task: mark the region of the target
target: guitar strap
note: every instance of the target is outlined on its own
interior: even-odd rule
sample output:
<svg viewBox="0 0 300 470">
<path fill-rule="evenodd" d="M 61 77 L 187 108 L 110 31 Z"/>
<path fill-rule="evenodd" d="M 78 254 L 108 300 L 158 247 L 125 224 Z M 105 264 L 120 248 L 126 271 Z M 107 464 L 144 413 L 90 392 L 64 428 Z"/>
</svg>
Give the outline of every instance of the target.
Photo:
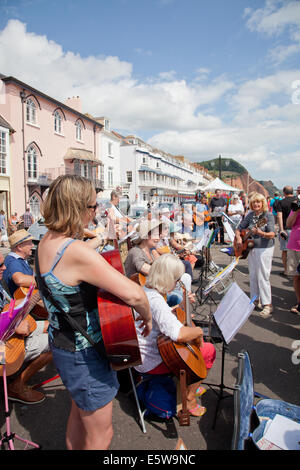
<svg viewBox="0 0 300 470">
<path fill-rule="evenodd" d="M 100 342 L 96 343 L 81 326 L 68 312 L 64 311 L 57 300 L 53 298 L 51 292 L 41 275 L 40 270 L 38 256 L 38 248 L 37 246 L 35 256 L 35 270 L 37 285 L 39 290 L 44 298 L 50 302 L 60 313 L 64 319 L 74 331 L 79 331 L 83 335 L 102 357 L 107 355 L 106 354 L 104 346 L 102 339 Z"/>
</svg>

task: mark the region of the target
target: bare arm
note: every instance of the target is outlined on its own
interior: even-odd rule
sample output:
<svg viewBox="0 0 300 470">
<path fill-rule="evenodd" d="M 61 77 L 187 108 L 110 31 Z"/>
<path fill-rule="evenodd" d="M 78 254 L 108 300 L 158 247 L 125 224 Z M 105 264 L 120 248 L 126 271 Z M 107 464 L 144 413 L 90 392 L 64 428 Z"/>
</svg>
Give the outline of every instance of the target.
<svg viewBox="0 0 300 470">
<path fill-rule="evenodd" d="M 148 299 L 143 289 L 136 283 L 129 279 L 114 268 L 99 254 L 89 247 L 83 242 L 78 241 L 69 246 L 63 258 L 56 268 L 56 274 L 62 282 L 73 285 L 77 285 L 83 281 L 105 290 L 116 296 L 135 309 L 147 324 L 147 328 L 149 332 L 151 331 L 152 321 Z"/>
<path fill-rule="evenodd" d="M 298 210 L 292 213 L 288 216 L 286 224 L 287 228 L 292 228 L 296 220 L 299 213 L 299 208 Z"/>
<path fill-rule="evenodd" d="M 12 275 L 12 279 L 15 284 L 20 287 L 31 287 L 29 286 L 33 283 L 35 285 L 36 285 L 34 276 L 24 274 L 20 272 L 16 272 Z"/>
<path fill-rule="evenodd" d="M 180 343 L 188 342 L 193 341 L 197 342 L 200 347 L 202 346 L 203 342 L 203 330 L 199 327 L 192 327 L 184 326 L 179 330 L 179 335 L 177 341 Z"/>
</svg>

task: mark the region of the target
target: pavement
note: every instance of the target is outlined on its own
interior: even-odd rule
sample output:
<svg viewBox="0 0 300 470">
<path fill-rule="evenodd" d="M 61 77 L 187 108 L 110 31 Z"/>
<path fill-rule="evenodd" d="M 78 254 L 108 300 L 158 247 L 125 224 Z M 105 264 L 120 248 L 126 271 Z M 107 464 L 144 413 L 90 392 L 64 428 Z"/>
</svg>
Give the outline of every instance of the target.
<svg viewBox="0 0 300 470">
<path fill-rule="evenodd" d="M 123 392 L 119 392 L 113 404 L 113 419 L 114 433 L 110 450 L 158 451 L 174 449 L 180 437 L 188 450 L 230 450 L 234 423 L 233 390 L 237 376 L 238 354 L 243 349 L 247 350 L 252 361 L 255 391 L 266 396 L 300 405 L 300 316 L 291 313 L 289 308 L 295 304 L 295 296 L 291 280 L 278 275 L 282 271 L 281 252 L 276 241 L 271 278 L 274 312 L 270 318 L 264 319 L 259 316 L 257 310 L 253 312 L 226 348 L 224 374 L 224 397 L 219 401 L 219 394 L 221 379 L 222 343 L 216 343 L 217 357 L 214 365 L 205 382 L 215 385 L 206 386 L 207 390 L 200 402 L 207 407 L 207 413 L 201 418 L 191 417 L 190 426 L 179 426 L 178 419 L 172 419 L 169 423 L 152 421 L 146 422 L 146 433 L 142 432 L 137 416 L 137 411 L 133 397 Z M 70 407 L 69 395 L 59 379 L 43 384 L 42 389 L 46 396 L 46 400 L 40 404 L 28 405 L 10 402 L 11 416 L 10 420 L 12 432 L 41 445 L 43 450 L 65 450 L 65 430 Z M 223 296 L 213 292 L 211 296 L 202 306 L 198 302 L 194 310 L 195 320 L 201 320 L 216 311 L 216 304 Z M 248 296 L 249 294 L 249 282 L 247 260 L 240 260 L 233 274 L 234 280 Z M 220 246 L 213 246 L 211 251 L 213 261 L 220 267 L 226 267 L 231 261 L 228 255 L 220 252 Z M 56 375 L 56 369 L 50 364 L 36 375 L 33 383 L 39 383 Z M 0 425 L 1 433 L 5 432 L 5 425 L 3 392 L 0 391 L 0 403 L 2 407 L 0 411 Z M 15 445 L 16 449 L 23 449 L 23 444 L 16 440 Z M 214 420 L 216 408 L 219 403 L 219 409 L 215 425 Z M 1 247 L 1 252 L 5 255 L 9 250 Z M 121 375 L 128 379 L 127 371 Z M 193 285 L 194 292 L 198 289 L 198 285 Z M 200 271 L 196 270 L 195 277 L 199 276 Z M 296 345 L 299 352 L 297 356 Z"/>
</svg>

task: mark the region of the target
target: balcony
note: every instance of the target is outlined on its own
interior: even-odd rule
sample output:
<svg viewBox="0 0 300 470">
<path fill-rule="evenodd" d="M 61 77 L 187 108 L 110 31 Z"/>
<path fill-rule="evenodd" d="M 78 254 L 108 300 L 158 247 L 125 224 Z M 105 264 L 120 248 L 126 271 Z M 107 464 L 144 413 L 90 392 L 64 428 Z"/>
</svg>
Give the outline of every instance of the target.
<svg viewBox="0 0 300 470">
<path fill-rule="evenodd" d="M 55 168 L 47 168 L 44 172 L 33 175 L 32 172 L 27 172 L 27 185 L 30 186 L 39 185 L 37 186 L 49 187 L 52 182 L 59 176 L 64 175 L 75 175 L 83 176 L 80 171 L 71 167 L 62 166 Z M 100 179 L 93 176 L 90 177 L 86 176 L 87 179 L 91 180 L 95 187 L 96 191 L 104 190 L 104 179 L 100 178 Z"/>
</svg>

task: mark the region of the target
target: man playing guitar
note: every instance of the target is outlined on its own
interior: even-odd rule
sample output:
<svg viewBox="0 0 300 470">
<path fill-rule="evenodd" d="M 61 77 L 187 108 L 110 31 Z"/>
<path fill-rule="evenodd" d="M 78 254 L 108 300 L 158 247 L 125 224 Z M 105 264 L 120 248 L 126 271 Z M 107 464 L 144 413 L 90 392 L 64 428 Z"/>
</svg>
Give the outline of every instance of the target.
<svg viewBox="0 0 300 470">
<path fill-rule="evenodd" d="M 8 385 L 8 399 L 27 404 L 34 404 L 42 402 L 45 398 L 43 393 L 27 385 L 30 378 L 52 360 L 52 356 L 49 350 L 47 329 L 48 327 L 48 321 L 37 321 L 35 324 L 34 320 L 27 317 L 19 325 L 15 331 L 15 335 L 6 342 L 6 356 L 10 355 L 14 355 L 14 337 L 23 338 L 25 343 L 25 352 L 24 363 L 26 366 L 17 377 L 12 380 Z M 0 284 L 0 311 L 2 312 L 5 304 L 10 300 L 8 295 Z M 0 281 L 6 269 L 3 256 L 0 253 Z M 10 363 L 13 371 L 14 365 Z M 2 371 L 0 368 L 0 375 L 2 375 Z M 14 357 L 16 362 L 18 357 Z"/>
</svg>

